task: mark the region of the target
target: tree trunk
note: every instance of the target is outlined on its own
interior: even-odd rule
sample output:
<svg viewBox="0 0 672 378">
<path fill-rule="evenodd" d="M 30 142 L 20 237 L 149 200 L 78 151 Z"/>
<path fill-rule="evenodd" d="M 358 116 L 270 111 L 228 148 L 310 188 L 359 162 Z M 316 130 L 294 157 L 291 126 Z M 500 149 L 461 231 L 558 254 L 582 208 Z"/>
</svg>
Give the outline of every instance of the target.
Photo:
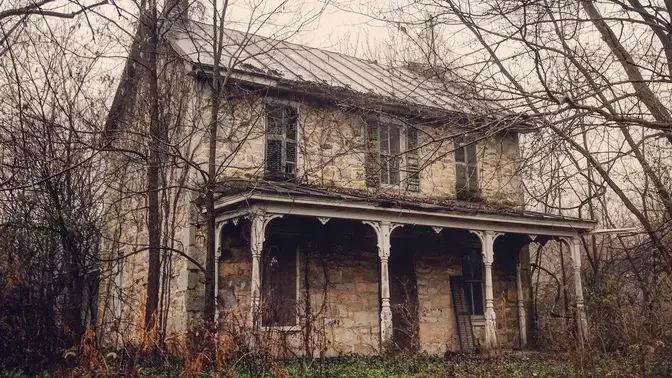
<svg viewBox="0 0 672 378">
<path fill-rule="evenodd" d="M 156 2 L 152 0 L 149 3 L 148 15 L 145 19 L 148 36 L 148 44 L 146 50 L 149 85 L 150 107 L 150 149 L 147 192 L 148 202 L 148 217 L 147 222 L 148 226 L 149 258 L 147 284 L 147 293 L 145 313 L 145 329 L 149 331 L 155 328 L 159 300 L 160 282 L 160 264 L 161 220 L 159 197 L 160 188 L 161 142 L 162 132 L 159 117 L 159 110 L 157 64 L 158 44 Z"/>
</svg>

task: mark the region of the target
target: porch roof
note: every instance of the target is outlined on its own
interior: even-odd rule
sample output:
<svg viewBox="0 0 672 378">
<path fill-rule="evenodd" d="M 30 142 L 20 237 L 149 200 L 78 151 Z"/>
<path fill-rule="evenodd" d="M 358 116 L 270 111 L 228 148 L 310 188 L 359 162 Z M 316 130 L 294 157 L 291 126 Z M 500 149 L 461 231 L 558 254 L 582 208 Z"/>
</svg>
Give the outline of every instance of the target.
<svg viewBox="0 0 672 378">
<path fill-rule="evenodd" d="M 272 213 L 344 218 L 367 220 L 389 220 L 396 223 L 442 227 L 452 227 L 470 229 L 490 229 L 494 231 L 563 236 L 572 236 L 592 230 L 596 226 L 596 221 L 572 217 L 561 216 L 526 210 L 522 208 L 480 201 L 470 201 L 451 199 L 423 198 L 387 192 L 372 193 L 367 191 L 338 188 L 329 188 L 285 182 L 249 181 L 239 180 L 220 184 L 217 191 L 220 195 L 216 205 L 218 211 L 231 214 L 248 212 L 253 204 L 264 204 L 263 209 Z"/>
</svg>

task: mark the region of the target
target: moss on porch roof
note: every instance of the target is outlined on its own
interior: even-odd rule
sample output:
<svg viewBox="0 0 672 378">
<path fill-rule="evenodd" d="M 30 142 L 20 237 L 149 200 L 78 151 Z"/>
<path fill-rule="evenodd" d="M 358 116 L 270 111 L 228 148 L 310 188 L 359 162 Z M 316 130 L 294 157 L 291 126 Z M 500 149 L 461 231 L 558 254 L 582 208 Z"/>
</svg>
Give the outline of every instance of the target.
<svg viewBox="0 0 672 378">
<path fill-rule="evenodd" d="M 285 196 L 292 199 L 301 197 L 328 200 L 348 201 L 354 203 L 370 204 L 380 208 L 413 210 L 431 212 L 447 212 L 474 215 L 482 214 L 515 216 L 535 219 L 597 223 L 593 220 L 549 214 L 527 210 L 511 204 L 489 202 L 482 200 L 460 200 L 448 198 L 434 198 L 420 197 L 416 194 L 405 193 L 400 191 L 390 192 L 373 192 L 362 190 L 319 186 L 278 181 L 251 181 L 235 179 L 219 183 L 216 190 L 220 197 L 239 195 L 245 196 L 264 195 Z"/>
</svg>

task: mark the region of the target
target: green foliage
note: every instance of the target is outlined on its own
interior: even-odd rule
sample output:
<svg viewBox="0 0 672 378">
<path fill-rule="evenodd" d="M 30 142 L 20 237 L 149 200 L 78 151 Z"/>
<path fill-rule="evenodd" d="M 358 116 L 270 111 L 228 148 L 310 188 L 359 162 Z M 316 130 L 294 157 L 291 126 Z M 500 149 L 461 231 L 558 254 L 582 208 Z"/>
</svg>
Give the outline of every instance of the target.
<svg viewBox="0 0 672 378">
<path fill-rule="evenodd" d="M 507 356 L 496 358 L 465 357 L 455 360 L 424 356 L 384 358 L 376 357 L 363 357 L 349 356 L 320 360 L 296 359 L 285 361 L 281 366 L 286 377 L 297 378 L 420 378 L 448 377 L 463 378 L 575 378 L 606 377 L 613 378 L 650 377 L 670 377 L 669 363 L 659 361 L 644 374 L 641 364 L 636 360 L 612 357 L 587 357 L 579 355 L 566 355 L 557 359 L 547 354 L 538 354 L 531 357 Z M 248 374 L 238 371 L 223 375 L 238 378 L 254 378 Z M 270 369 L 262 378 L 278 378 L 279 376 Z M 213 371 L 202 376 L 217 376 Z"/>
<path fill-rule="evenodd" d="M 224 370 L 216 371 L 209 370 L 193 375 L 184 375 L 184 366 L 174 361 L 163 366 L 144 367 L 138 369 L 138 375 L 145 377 L 164 377 L 187 376 L 245 378 L 418 378 L 452 377 L 459 378 L 599 378 L 672 377 L 672 363 L 665 358 L 644 361 L 635 357 L 591 356 L 587 353 L 581 354 L 559 354 L 538 353 L 523 355 L 508 355 L 495 358 L 485 358 L 477 356 L 461 356 L 452 360 L 422 355 L 416 356 L 376 357 L 346 356 L 334 358 L 318 359 L 296 358 L 274 363 L 274 367 L 260 369 L 254 374 L 239 361 L 230 361 Z M 0 371 L 0 377 L 25 377 L 20 371 Z M 109 376 L 117 376 L 114 371 L 110 371 Z M 67 371 L 60 371 L 67 376 Z"/>
</svg>

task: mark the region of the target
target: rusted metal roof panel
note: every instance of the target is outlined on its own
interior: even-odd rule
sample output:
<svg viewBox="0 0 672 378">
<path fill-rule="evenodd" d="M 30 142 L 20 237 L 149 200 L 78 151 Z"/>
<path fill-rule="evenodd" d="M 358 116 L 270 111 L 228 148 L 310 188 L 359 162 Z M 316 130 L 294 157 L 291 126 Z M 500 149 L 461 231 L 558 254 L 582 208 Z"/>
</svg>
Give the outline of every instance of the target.
<svg viewBox="0 0 672 378">
<path fill-rule="evenodd" d="M 342 88 L 361 94 L 382 97 L 391 101 L 449 111 L 456 111 L 469 113 L 478 109 L 482 112 L 485 105 L 483 101 L 466 101 L 453 94 L 465 91 L 456 86 L 447 90 L 445 83 L 430 75 L 423 75 L 405 67 L 386 67 L 378 63 L 338 53 L 247 33 L 230 29 L 224 29 L 224 46 L 220 67 L 226 69 L 231 69 L 286 82 L 324 87 Z M 169 33 L 168 40 L 173 47 L 181 56 L 195 64 L 211 67 L 214 65 L 212 43 L 213 39 L 212 26 L 191 21 L 188 28 L 176 28 Z"/>
</svg>

